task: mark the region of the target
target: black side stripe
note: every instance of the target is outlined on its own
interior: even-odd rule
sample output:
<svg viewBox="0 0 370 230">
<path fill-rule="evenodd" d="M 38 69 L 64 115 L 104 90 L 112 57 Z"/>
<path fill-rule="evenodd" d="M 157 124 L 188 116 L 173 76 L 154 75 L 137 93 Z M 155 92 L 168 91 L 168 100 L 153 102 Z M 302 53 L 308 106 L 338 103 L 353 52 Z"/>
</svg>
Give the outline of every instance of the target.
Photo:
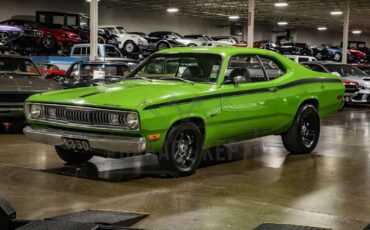
<svg viewBox="0 0 370 230">
<path fill-rule="evenodd" d="M 321 82 L 330 83 L 339 83 L 343 82 L 339 79 L 317 78 L 311 78 L 307 79 L 302 79 L 284 84 L 276 87 L 263 88 L 257 89 L 246 90 L 233 92 L 221 93 L 203 96 L 172 101 L 156 104 L 145 107 L 144 110 L 156 109 L 157 108 L 168 106 L 181 104 L 186 103 L 195 102 L 223 97 L 239 96 L 240 95 L 252 94 L 277 91 L 273 89 L 275 89 L 279 90 L 288 88 L 304 84 L 317 83 L 323 83 Z"/>
</svg>

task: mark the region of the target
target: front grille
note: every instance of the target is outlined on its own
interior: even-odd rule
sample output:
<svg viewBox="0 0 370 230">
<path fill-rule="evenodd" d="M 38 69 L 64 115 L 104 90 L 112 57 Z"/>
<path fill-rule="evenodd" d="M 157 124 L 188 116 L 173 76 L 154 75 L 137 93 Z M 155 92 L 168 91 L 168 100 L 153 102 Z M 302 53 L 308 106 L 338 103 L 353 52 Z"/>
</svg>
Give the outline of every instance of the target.
<svg viewBox="0 0 370 230">
<path fill-rule="evenodd" d="M 348 93 L 354 93 L 358 91 L 358 90 L 357 86 L 353 85 L 345 85 L 345 92 Z"/>
<path fill-rule="evenodd" d="M 0 103 L 23 103 L 28 97 L 32 95 L 33 94 L 0 94 Z"/>
<path fill-rule="evenodd" d="M 126 119 L 125 118 L 129 111 L 122 111 L 110 110 L 95 108 L 72 106 L 41 104 L 43 108 L 43 112 L 41 116 L 38 120 L 44 121 L 48 123 L 57 124 L 64 124 L 77 126 L 88 127 L 106 128 L 125 129 L 129 129 L 126 123 Z M 112 122 L 113 119 L 116 122 Z"/>
<path fill-rule="evenodd" d="M 352 99 L 357 100 L 362 100 L 362 97 L 365 95 L 363 94 L 359 94 L 357 95 Z"/>
</svg>

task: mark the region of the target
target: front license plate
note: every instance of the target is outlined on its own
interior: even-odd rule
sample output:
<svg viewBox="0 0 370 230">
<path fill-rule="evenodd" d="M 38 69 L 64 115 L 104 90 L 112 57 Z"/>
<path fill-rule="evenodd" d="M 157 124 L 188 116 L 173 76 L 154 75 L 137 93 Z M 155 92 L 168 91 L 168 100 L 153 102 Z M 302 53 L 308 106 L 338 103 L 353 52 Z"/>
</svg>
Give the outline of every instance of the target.
<svg viewBox="0 0 370 230">
<path fill-rule="evenodd" d="M 64 143 L 67 148 L 75 152 L 90 152 L 91 150 L 91 148 L 89 142 L 86 140 L 79 139 L 63 138 Z"/>
</svg>

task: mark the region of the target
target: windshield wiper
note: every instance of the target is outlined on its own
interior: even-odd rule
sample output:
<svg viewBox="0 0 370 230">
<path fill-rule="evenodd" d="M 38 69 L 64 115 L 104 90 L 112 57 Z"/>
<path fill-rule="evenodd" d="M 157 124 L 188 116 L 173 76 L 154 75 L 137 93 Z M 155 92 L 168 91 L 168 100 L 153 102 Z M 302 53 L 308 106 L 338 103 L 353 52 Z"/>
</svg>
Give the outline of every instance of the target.
<svg viewBox="0 0 370 230">
<path fill-rule="evenodd" d="M 162 77 L 157 79 L 164 80 L 176 80 L 185 82 L 190 83 L 194 85 L 195 83 L 195 82 L 185 79 L 178 77 Z"/>
</svg>

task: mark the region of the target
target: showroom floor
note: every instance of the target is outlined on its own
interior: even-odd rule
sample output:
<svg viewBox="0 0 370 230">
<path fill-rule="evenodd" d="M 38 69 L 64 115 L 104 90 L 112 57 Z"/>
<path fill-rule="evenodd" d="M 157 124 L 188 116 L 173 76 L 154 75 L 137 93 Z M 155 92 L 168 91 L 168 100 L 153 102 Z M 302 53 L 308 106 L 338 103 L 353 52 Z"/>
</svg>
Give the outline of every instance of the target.
<svg viewBox="0 0 370 230">
<path fill-rule="evenodd" d="M 92 163 L 77 168 L 72 166 L 63 165 L 51 147 L 30 142 L 20 134 L 0 134 L 0 194 L 4 196 L 14 205 L 19 218 L 33 219 L 40 218 L 87 209 L 102 209 L 147 212 L 151 215 L 134 226 L 149 229 L 250 229 L 264 222 L 286 223 L 343 229 L 360 229 L 370 223 L 370 127 L 370 110 L 362 108 L 348 108 L 323 121 L 322 133 L 319 145 L 312 156 L 287 156 L 279 136 L 274 136 L 245 142 L 241 144 L 229 146 L 230 151 L 214 155 L 208 154 L 207 161 L 194 176 L 184 178 L 168 179 L 160 177 L 156 171 L 156 157 L 148 156 L 117 160 L 94 158 Z M 231 159 L 230 152 L 236 153 Z"/>
</svg>

